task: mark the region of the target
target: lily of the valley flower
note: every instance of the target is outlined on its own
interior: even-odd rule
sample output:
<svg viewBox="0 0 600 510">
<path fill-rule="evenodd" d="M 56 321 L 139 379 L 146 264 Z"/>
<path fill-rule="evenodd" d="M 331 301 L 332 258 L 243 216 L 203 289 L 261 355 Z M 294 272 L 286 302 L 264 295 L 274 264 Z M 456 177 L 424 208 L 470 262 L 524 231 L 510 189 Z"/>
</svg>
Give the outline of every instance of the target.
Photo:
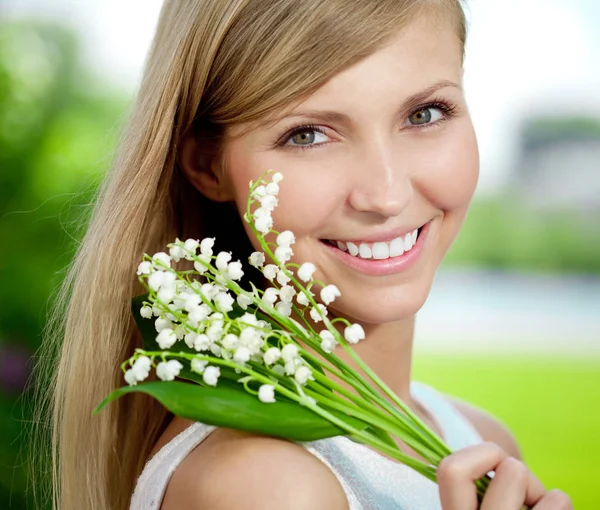
<svg viewBox="0 0 600 510">
<path fill-rule="evenodd" d="M 207 384 L 212 386 L 216 386 L 218 379 L 220 376 L 220 371 L 219 367 L 213 366 L 209 366 L 204 369 L 203 376 L 203 381 Z"/>
<path fill-rule="evenodd" d="M 262 267 L 265 261 L 265 256 L 263 252 L 254 252 L 250 255 L 249 260 L 250 264 L 255 267 L 258 268 Z"/>
<path fill-rule="evenodd" d="M 262 403 L 271 403 L 275 402 L 274 389 L 274 385 L 264 384 L 259 388 L 258 397 Z"/>
<path fill-rule="evenodd" d="M 325 305 L 328 305 L 334 301 L 336 297 L 342 296 L 339 290 L 336 286 L 331 284 L 326 286 L 322 289 L 320 293 L 321 299 Z"/>
<path fill-rule="evenodd" d="M 324 352 L 332 353 L 337 343 L 335 338 L 331 332 L 327 330 L 322 330 L 319 334 L 322 340 L 320 345 Z"/>
<path fill-rule="evenodd" d="M 183 366 L 178 360 L 172 359 L 165 362 L 160 362 L 157 367 L 156 370 L 157 377 L 164 381 L 173 381 L 183 367 Z"/>
<path fill-rule="evenodd" d="M 316 270 L 316 266 L 309 262 L 304 262 L 300 267 L 297 274 L 300 279 L 305 282 L 309 282 L 312 278 L 313 275 Z"/>
<path fill-rule="evenodd" d="M 166 350 L 173 346 L 177 342 L 177 337 L 173 329 L 165 328 L 161 330 L 156 338 L 157 343 L 161 349 Z"/>
<path fill-rule="evenodd" d="M 355 323 L 350 326 L 346 327 L 344 331 L 344 336 L 348 343 L 352 344 L 356 344 L 361 340 L 365 339 L 365 334 L 364 330 L 360 324 Z"/>
</svg>

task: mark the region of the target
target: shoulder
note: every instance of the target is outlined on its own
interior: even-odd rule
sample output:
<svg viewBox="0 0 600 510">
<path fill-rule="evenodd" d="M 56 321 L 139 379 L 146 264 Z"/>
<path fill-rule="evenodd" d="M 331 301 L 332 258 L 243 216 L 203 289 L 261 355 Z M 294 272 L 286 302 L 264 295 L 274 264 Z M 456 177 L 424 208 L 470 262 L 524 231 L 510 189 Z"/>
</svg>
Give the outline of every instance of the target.
<svg viewBox="0 0 600 510">
<path fill-rule="evenodd" d="M 341 485 L 331 470 L 322 462 L 301 446 L 289 441 L 219 427 L 188 455 L 176 469 L 167 487 L 161 510 L 208 508 L 212 510 L 228 510 L 235 508 L 270 510 L 299 510 L 309 508 L 316 510 L 348 510 L 347 498 Z"/>
<path fill-rule="evenodd" d="M 508 454 L 522 461 L 522 455 L 518 444 L 512 433 L 506 425 L 497 418 L 488 412 L 472 404 L 466 402 L 454 396 L 445 394 L 445 396 L 454 406 L 458 411 L 470 421 L 478 432 L 482 437 L 484 441 L 490 441 L 495 443 L 502 447 Z"/>
</svg>

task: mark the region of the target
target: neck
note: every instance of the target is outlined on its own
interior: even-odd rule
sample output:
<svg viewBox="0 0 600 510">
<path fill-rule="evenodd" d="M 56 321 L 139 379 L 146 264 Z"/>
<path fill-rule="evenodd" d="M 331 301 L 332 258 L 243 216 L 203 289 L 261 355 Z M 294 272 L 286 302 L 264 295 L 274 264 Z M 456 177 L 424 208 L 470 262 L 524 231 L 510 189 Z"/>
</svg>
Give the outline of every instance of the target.
<svg viewBox="0 0 600 510">
<path fill-rule="evenodd" d="M 403 401 L 407 403 L 411 403 L 410 394 L 410 386 L 414 325 L 414 316 L 392 323 L 370 325 L 363 325 L 366 335 L 365 339 L 352 346 L 353 350 L 364 363 Z M 337 346 L 334 352 L 338 357 L 352 366 L 356 367 L 350 356 L 341 346 Z"/>
<path fill-rule="evenodd" d="M 412 355 L 415 317 L 411 316 L 403 320 L 381 324 L 362 324 L 366 337 L 357 344 L 350 346 L 362 361 L 404 402 L 411 406 L 410 387 Z M 362 375 L 370 385 L 376 386 L 361 369 L 360 370 L 349 354 L 339 344 L 334 351 L 335 355 Z M 316 323 L 309 321 L 314 330 L 318 332 L 325 329 L 322 323 Z M 345 327 L 343 323 L 339 322 L 334 325 L 342 335 Z M 302 323 L 300 317 L 292 317 Z M 350 318 L 346 317 L 351 323 L 356 322 Z"/>
</svg>

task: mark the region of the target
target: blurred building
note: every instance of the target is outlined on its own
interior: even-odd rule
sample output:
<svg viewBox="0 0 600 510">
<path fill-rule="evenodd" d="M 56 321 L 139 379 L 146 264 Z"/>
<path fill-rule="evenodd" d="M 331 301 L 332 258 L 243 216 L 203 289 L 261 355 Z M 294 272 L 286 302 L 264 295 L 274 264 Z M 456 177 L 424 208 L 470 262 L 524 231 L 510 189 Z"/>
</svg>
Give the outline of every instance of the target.
<svg viewBox="0 0 600 510">
<path fill-rule="evenodd" d="M 540 117 L 522 123 L 518 144 L 518 152 L 516 164 L 513 174 L 513 186 L 517 187 L 520 195 L 526 197 L 529 205 L 538 209 L 574 209 L 583 212 L 600 212 L 600 119 L 591 117 Z"/>
</svg>

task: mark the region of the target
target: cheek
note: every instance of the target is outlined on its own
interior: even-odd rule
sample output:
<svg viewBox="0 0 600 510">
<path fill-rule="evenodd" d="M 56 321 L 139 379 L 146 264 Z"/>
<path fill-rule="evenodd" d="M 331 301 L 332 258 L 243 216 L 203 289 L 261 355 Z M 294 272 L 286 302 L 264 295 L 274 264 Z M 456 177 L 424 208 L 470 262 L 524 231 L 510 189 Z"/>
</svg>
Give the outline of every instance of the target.
<svg viewBox="0 0 600 510">
<path fill-rule="evenodd" d="M 276 152 L 254 153 L 241 149 L 230 152 L 227 162 L 231 183 L 235 191 L 236 206 L 240 215 L 245 214 L 250 180 L 255 181 L 268 169 L 281 172 L 284 178 L 279 186 L 278 205 L 272 213 L 274 224 L 273 229 L 278 231 L 292 230 L 298 241 L 305 237 L 317 237 L 323 233 L 334 211 L 343 200 L 345 192 L 339 184 L 340 180 L 335 173 L 321 165 L 306 163 L 309 158 L 295 159 Z M 261 248 L 248 224 L 244 221 L 244 227 L 256 250 Z"/>
<path fill-rule="evenodd" d="M 423 151 L 429 155 L 423 163 L 422 169 L 419 173 L 417 184 L 421 192 L 428 202 L 448 215 L 455 215 L 464 217 L 474 193 L 477 184 L 479 173 L 479 155 L 476 137 L 471 123 L 465 121 L 457 126 L 451 136 L 446 136 L 435 141 L 431 151 Z"/>
</svg>

